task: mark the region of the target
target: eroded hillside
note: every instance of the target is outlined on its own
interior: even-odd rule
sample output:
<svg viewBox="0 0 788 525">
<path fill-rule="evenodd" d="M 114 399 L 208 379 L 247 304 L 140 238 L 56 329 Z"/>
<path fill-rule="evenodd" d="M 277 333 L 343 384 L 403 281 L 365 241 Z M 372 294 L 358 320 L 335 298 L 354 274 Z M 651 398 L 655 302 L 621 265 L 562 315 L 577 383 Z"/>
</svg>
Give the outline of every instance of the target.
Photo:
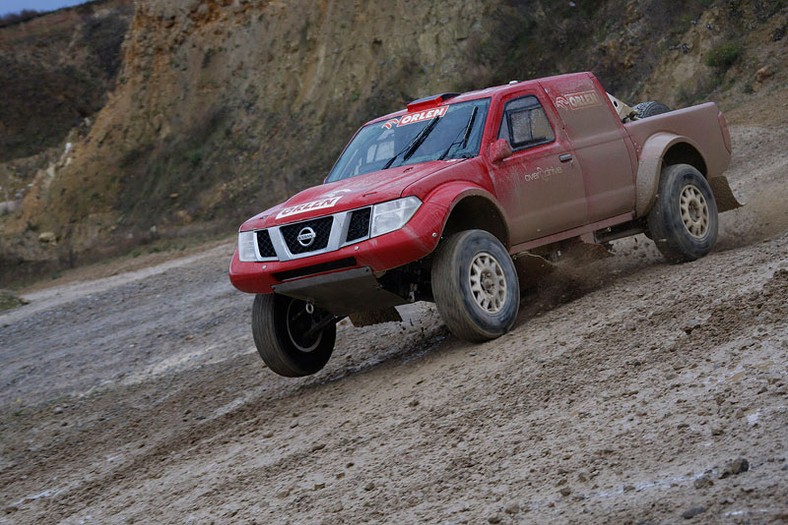
<svg viewBox="0 0 788 525">
<path fill-rule="evenodd" d="M 22 199 L 0 220 L 3 276 L 38 270 L 44 265 L 70 265 L 120 251 L 159 236 L 176 235 L 218 227 L 229 231 L 243 218 L 322 178 L 351 132 L 370 117 L 402 107 L 409 100 L 439 91 L 472 89 L 506 81 L 577 70 L 594 70 L 609 89 L 629 101 L 655 97 L 680 106 L 711 95 L 728 96 L 734 106 L 741 97 L 765 96 L 786 80 L 782 57 L 787 10 L 782 0 L 755 2 L 690 1 L 679 7 L 662 0 L 639 2 L 522 2 L 500 1 L 372 2 L 306 1 L 153 0 L 138 3 L 124 46 L 123 61 L 114 91 L 85 134 L 30 181 L 19 181 Z"/>
<path fill-rule="evenodd" d="M 3 102 L 0 106 L 0 162 L 33 155 L 49 147 L 61 145 L 69 131 L 102 108 L 106 101 L 107 92 L 114 84 L 120 65 L 120 48 L 133 15 L 133 0 L 108 0 L 59 11 L 0 29 L 0 80 Z"/>
</svg>

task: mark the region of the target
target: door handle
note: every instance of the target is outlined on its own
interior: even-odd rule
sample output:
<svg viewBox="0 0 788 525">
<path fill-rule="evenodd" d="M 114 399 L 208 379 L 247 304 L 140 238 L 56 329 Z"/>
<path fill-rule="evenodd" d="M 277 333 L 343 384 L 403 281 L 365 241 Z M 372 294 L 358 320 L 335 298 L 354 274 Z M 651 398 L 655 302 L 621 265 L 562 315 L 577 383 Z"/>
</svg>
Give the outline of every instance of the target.
<svg viewBox="0 0 788 525">
<path fill-rule="evenodd" d="M 559 155 L 559 158 L 560 162 L 568 162 L 572 160 L 573 158 L 572 154 L 568 153 L 564 153 L 564 154 Z"/>
</svg>

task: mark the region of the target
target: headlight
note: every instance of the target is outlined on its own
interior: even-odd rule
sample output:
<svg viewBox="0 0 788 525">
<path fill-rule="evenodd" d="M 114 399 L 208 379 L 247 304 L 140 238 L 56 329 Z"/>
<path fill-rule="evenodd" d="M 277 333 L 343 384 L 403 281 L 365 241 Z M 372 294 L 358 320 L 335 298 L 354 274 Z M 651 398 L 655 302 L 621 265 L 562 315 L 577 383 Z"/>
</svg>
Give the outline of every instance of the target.
<svg viewBox="0 0 788 525">
<path fill-rule="evenodd" d="M 255 231 L 245 231 L 239 233 L 238 242 L 238 246 L 239 260 L 242 262 L 253 262 L 259 260 L 255 240 Z"/>
<path fill-rule="evenodd" d="M 412 217 L 421 205 L 421 201 L 417 198 L 413 196 L 378 204 L 373 207 L 370 237 L 374 237 L 402 228 Z"/>
</svg>

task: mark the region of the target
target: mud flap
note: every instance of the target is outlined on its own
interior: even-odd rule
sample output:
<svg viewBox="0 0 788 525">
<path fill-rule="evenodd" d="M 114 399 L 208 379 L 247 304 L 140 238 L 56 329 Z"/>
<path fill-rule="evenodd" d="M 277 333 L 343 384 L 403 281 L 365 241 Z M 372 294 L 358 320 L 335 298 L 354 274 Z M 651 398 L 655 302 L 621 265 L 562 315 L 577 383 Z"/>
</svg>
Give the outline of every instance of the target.
<svg viewBox="0 0 788 525">
<path fill-rule="evenodd" d="M 730 187 L 726 177 L 724 176 L 710 178 L 708 181 L 715 199 L 719 213 L 735 209 L 743 206 L 743 204 L 738 202 Z"/>
</svg>

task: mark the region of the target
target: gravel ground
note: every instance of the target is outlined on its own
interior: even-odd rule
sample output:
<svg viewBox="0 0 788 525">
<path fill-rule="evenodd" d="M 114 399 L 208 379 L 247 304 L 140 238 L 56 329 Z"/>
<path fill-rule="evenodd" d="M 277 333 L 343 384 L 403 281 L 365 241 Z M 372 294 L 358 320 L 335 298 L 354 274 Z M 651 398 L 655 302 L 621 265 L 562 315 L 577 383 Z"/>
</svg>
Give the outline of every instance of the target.
<svg viewBox="0 0 788 525">
<path fill-rule="evenodd" d="M 788 131 L 739 126 L 732 129 L 738 151 L 728 177 L 748 206 L 723 215 L 719 248 L 702 261 L 668 266 L 644 236 L 615 243 L 615 256 L 595 261 L 567 260 L 524 299 L 516 329 L 498 340 L 474 346 L 449 335 L 432 305 L 416 304 L 404 310 L 405 321 L 363 328 L 340 325 L 337 348 L 327 368 L 314 376 L 295 380 L 278 377 L 265 368 L 255 352 L 249 326 L 251 298 L 232 290 L 225 275 L 232 247 L 226 244 L 190 257 L 115 276 L 47 288 L 24 295 L 31 303 L 0 316 L 0 524 L 37 523 L 678 523 L 784 523 L 788 518 L 788 419 L 786 369 L 788 358 L 788 186 L 786 181 Z"/>
</svg>

